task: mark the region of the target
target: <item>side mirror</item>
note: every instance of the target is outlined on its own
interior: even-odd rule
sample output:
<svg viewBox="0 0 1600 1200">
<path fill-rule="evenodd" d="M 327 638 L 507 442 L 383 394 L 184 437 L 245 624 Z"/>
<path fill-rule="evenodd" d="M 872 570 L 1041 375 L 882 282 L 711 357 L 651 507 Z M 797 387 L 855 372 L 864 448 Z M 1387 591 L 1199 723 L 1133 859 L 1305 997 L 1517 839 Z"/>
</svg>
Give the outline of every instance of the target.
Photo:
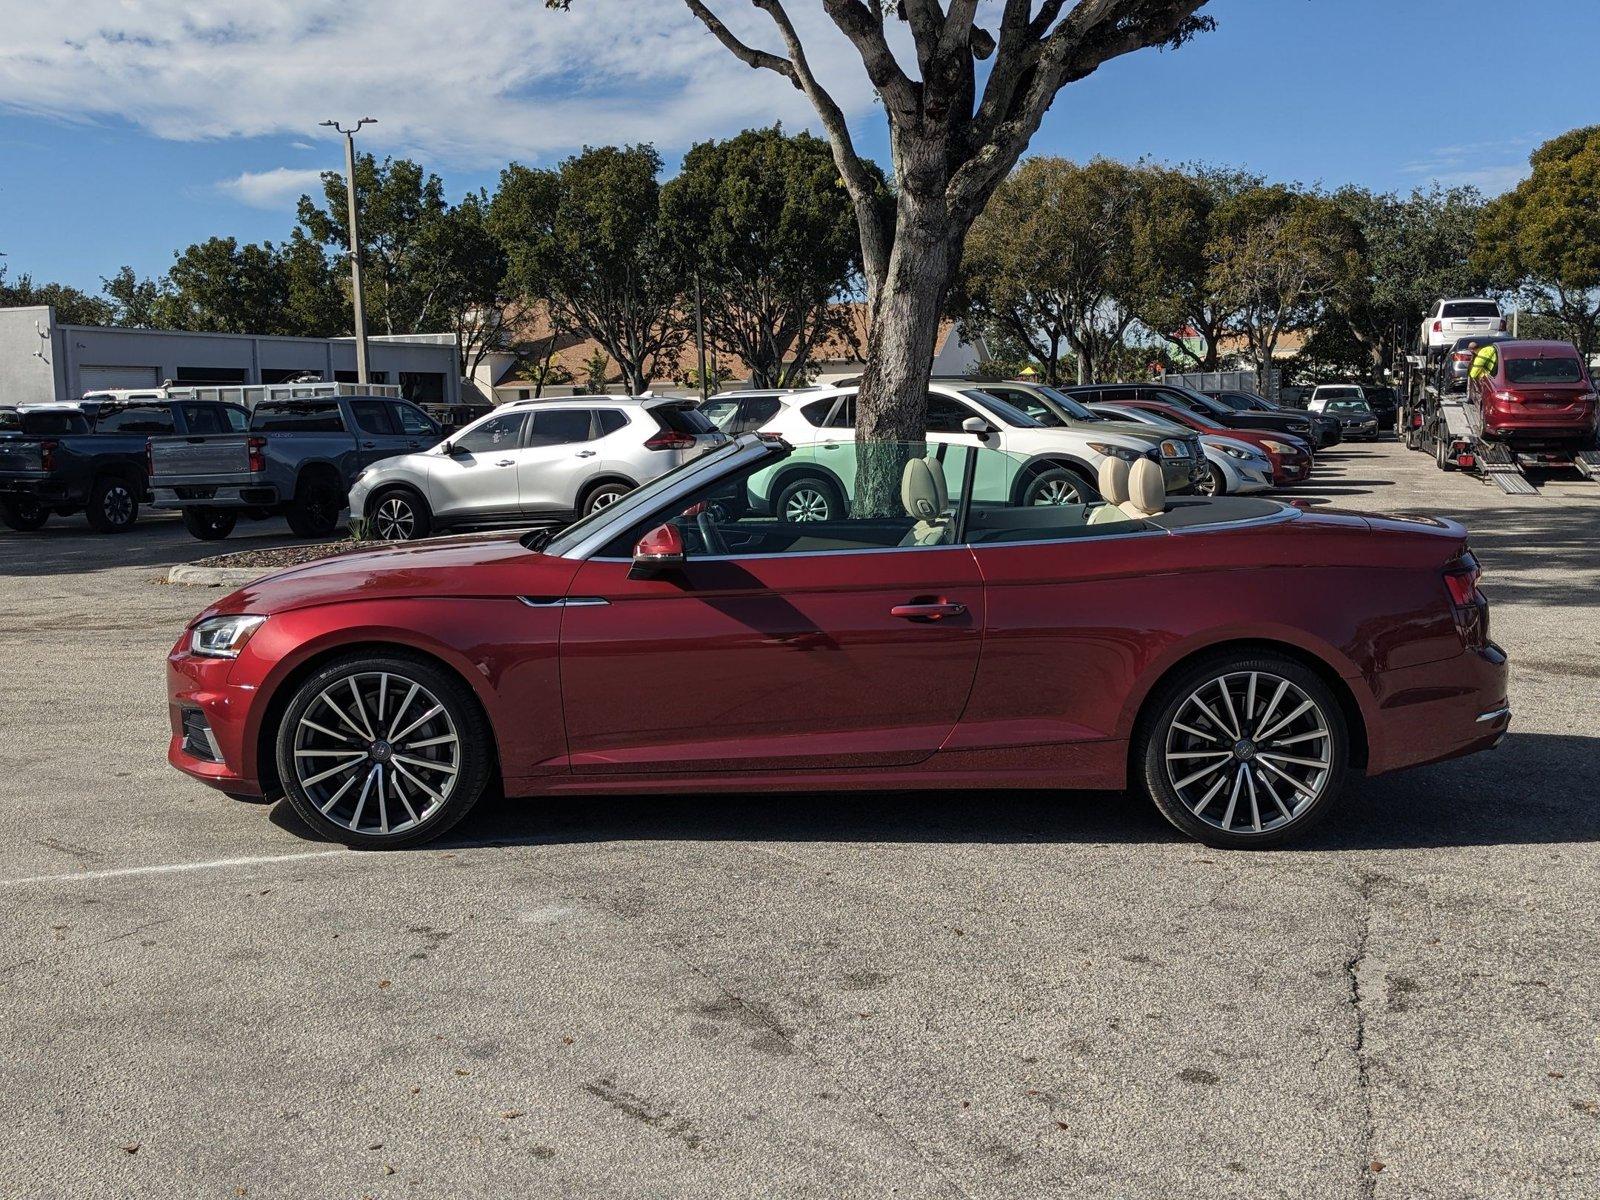
<svg viewBox="0 0 1600 1200">
<path fill-rule="evenodd" d="M 469 455 L 469 452 L 461 448 L 454 441 L 448 440 L 442 444 L 441 449 L 444 454 L 453 458 Z"/>
<path fill-rule="evenodd" d="M 984 418 L 977 416 L 972 416 L 964 419 L 961 426 L 965 432 L 977 435 L 981 441 L 986 440 L 994 431 L 993 427 Z"/>
<path fill-rule="evenodd" d="M 648 579 L 669 571 L 682 568 L 686 561 L 685 551 L 682 536 L 675 525 L 663 524 L 652 529 L 639 539 L 634 548 L 633 563 L 628 575 L 629 579 Z"/>
</svg>

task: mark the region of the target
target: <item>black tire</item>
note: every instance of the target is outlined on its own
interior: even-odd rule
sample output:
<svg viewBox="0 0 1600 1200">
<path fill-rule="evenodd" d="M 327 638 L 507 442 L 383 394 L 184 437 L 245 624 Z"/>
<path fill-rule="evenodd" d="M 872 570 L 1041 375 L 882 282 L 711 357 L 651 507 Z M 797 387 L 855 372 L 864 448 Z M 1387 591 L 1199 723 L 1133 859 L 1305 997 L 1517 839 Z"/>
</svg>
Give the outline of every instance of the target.
<svg viewBox="0 0 1600 1200">
<path fill-rule="evenodd" d="M 91 528 L 100 533 L 122 533 L 131 528 L 137 520 L 139 509 L 139 498 L 135 487 L 125 479 L 115 476 L 108 476 L 95 480 L 84 512 Z"/>
<path fill-rule="evenodd" d="M 1438 469 L 1448 472 L 1455 470 L 1455 464 L 1449 455 L 1446 435 L 1444 430 L 1435 430 L 1435 459 Z"/>
<path fill-rule="evenodd" d="M 330 662 L 297 686 L 273 739 L 280 782 L 295 813 L 321 836 L 357 848 L 392 849 L 432 840 L 456 825 L 476 804 L 494 772 L 491 730 L 468 685 L 448 669 L 426 659 L 399 655 L 351 655 Z M 435 728 L 452 730 L 456 741 L 455 774 L 440 786 L 439 802 L 419 813 L 411 826 L 383 834 L 381 824 L 405 824 L 405 813 L 430 802 L 417 786 L 405 782 L 405 773 L 391 766 L 386 785 L 384 772 L 376 772 L 379 799 L 373 802 L 381 817 L 368 826 L 365 793 L 358 808 L 352 795 L 358 790 L 369 793 L 377 765 L 394 762 L 394 751 L 358 744 L 351 729 L 324 712 L 324 694 L 331 691 L 353 710 L 348 691 L 352 679 L 363 688 L 370 706 L 378 677 L 388 675 L 390 684 L 378 698 L 390 706 L 381 717 L 374 705 L 352 714 L 382 737 L 407 732 L 396 725 L 411 721 L 426 700 L 399 713 L 400 699 L 414 683 L 441 707 L 442 715 L 420 727 L 425 735 Z M 311 758 L 299 743 L 317 735 L 299 724 L 315 707 L 325 729 L 333 729 L 363 757 L 354 761 L 344 781 L 362 780 L 330 803 L 339 780 L 304 782 L 296 762 L 326 761 L 332 756 L 317 750 Z M 373 724 L 388 719 L 386 730 Z M 391 784 L 400 795 L 387 795 Z M 419 767 L 411 777 L 423 776 Z"/>
<path fill-rule="evenodd" d="M 1049 467 L 1028 478 L 1023 486 L 1020 501 L 1022 505 L 1029 507 L 1092 503 L 1099 499 L 1098 491 L 1075 471 L 1061 467 Z"/>
<path fill-rule="evenodd" d="M 309 482 L 301 486 L 285 515 L 291 530 L 298 536 L 309 538 L 325 538 L 335 531 L 344 501 L 337 489 L 328 484 L 320 482 Z"/>
<path fill-rule="evenodd" d="M 603 507 L 607 507 L 635 489 L 633 485 L 621 480 L 606 480 L 593 485 L 585 492 L 579 506 L 580 515 L 587 516 Z"/>
<path fill-rule="evenodd" d="M 381 491 L 369 501 L 368 509 L 371 515 L 366 522 L 366 535 L 377 540 L 414 540 L 426 537 L 432 532 L 433 522 L 430 506 L 417 493 L 408 488 L 396 487 Z"/>
<path fill-rule="evenodd" d="M 1184 834 L 1218 849 L 1253 849 L 1278 845 L 1301 835 L 1326 816 L 1339 797 L 1349 756 L 1349 734 L 1342 708 L 1319 674 L 1296 660 L 1270 653 L 1222 653 L 1199 659 L 1168 680 L 1148 699 L 1135 735 L 1134 775 L 1163 816 Z M 1287 726 L 1299 730 L 1301 723 L 1322 731 L 1309 740 L 1295 733 L 1293 750 L 1327 756 L 1320 770 L 1295 765 L 1293 760 L 1272 756 L 1292 770 L 1306 772 L 1315 785 L 1302 801 L 1301 790 L 1273 778 L 1265 747 L 1278 747 L 1274 726 L 1285 712 L 1298 709 L 1295 696 L 1286 705 L 1281 696 L 1295 689 L 1314 706 Z M 1225 719 L 1232 717 L 1242 733 L 1251 720 L 1258 722 L 1245 736 L 1228 744 L 1231 732 L 1224 723 L 1207 722 L 1200 732 L 1216 736 L 1191 740 L 1186 728 L 1173 728 L 1182 712 L 1192 721 L 1191 701 L 1209 696 L 1213 711 Z M 1262 815 L 1262 830 L 1222 825 L 1237 813 L 1242 824 L 1248 811 Z M 1268 798 L 1284 788 L 1293 807 L 1268 808 Z M 1217 689 L 1223 681 L 1240 696 L 1225 706 Z M 1197 760 L 1203 773 L 1196 777 L 1171 775 Z M 1206 768 L 1207 756 L 1222 753 L 1232 755 L 1219 766 Z M 1188 746 L 1218 744 L 1219 751 L 1191 750 Z M 1254 712 L 1239 713 L 1246 698 L 1257 706 Z M 1253 738 L 1264 731 L 1270 737 L 1258 747 Z M 1247 690 L 1253 672 L 1259 685 L 1253 694 Z M 1194 789 L 1186 794 L 1177 787 L 1181 782 Z M 1288 682 L 1284 693 L 1277 691 L 1279 681 Z M 1214 791 L 1219 776 L 1223 784 L 1220 794 Z M 1176 753 L 1184 765 L 1167 758 Z M 1200 793 L 1192 808 L 1188 798 Z"/>
<path fill-rule="evenodd" d="M 42 528 L 51 515 L 50 510 L 34 500 L 24 498 L 20 499 L 5 498 L 0 500 L 0 522 L 11 529 L 20 532 L 30 532 Z"/>
<path fill-rule="evenodd" d="M 1206 465 L 1206 476 L 1196 487 L 1197 493 L 1203 496 L 1214 497 L 1222 496 L 1227 494 L 1227 485 L 1225 475 L 1213 464 L 1209 462 Z"/>
<path fill-rule="evenodd" d="M 182 509 L 182 519 L 185 529 L 195 538 L 206 541 L 222 540 L 228 537 L 236 526 L 238 515 L 235 510 L 202 506 L 198 507 L 186 507 Z"/>
<path fill-rule="evenodd" d="M 838 487 L 826 478 L 815 475 L 806 475 L 787 480 L 774 502 L 774 515 L 782 522 L 805 523 L 842 520 L 846 514 L 846 505 Z"/>
</svg>

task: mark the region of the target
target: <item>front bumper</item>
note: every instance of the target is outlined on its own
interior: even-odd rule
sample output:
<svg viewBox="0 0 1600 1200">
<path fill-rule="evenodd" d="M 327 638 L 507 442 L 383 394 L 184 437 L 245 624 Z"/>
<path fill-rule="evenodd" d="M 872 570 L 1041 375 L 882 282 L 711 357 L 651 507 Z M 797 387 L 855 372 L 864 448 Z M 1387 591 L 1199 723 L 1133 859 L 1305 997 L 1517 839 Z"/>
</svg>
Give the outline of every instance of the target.
<svg viewBox="0 0 1600 1200">
<path fill-rule="evenodd" d="M 1273 481 L 1274 486 L 1283 486 L 1302 482 L 1310 478 L 1312 465 L 1310 460 L 1308 458 L 1295 460 L 1281 460 L 1274 466 Z"/>
<path fill-rule="evenodd" d="M 1198 493 L 1201 484 L 1207 476 L 1204 462 L 1190 458 L 1162 460 L 1164 482 L 1169 494 L 1188 493 Z"/>
<path fill-rule="evenodd" d="M 257 777 L 255 748 L 248 745 L 248 715 L 256 697 L 256 688 L 231 684 L 229 678 L 236 660 L 199 657 L 189 653 L 187 629 L 168 656 L 167 678 L 171 732 L 167 758 L 173 767 L 208 785 L 233 794 L 260 796 L 263 790 Z"/>
<path fill-rule="evenodd" d="M 1509 668 L 1506 653 L 1491 641 L 1483 650 L 1470 650 L 1450 659 L 1381 673 L 1372 683 L 1379 714 L 1376 721 L 1368 721 L 1368 774 L 1376 774 L 1445 760 L 1493 748 L 1506 736 L 1512 716 L 1507 697 Z"/>
</svg>

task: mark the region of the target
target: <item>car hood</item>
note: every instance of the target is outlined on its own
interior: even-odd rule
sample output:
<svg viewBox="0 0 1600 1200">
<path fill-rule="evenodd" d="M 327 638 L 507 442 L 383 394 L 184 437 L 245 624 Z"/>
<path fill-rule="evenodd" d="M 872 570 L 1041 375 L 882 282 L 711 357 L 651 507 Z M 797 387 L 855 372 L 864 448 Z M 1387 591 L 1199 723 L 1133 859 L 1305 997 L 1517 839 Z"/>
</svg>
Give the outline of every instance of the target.
<svg viewBox="0 0 1600 1200">
<path fill-rule="evenodd" d="M 266 575 L 223 598 L 197 618 L 242 612 L 270 614 L 319 605 L 360 600 L 451 597 L 564 596 L 578 564 L 529 550 L 520 543 L 518 533 L 497 532 L 425 540 L 329 557 Z"/>
<path fill-rule="evenodd" d="M 1103 433 L 1136 440 L 1145 445 L 1154 446 L 1167 438 L 1184 439 L 1194 436 L 1193 432 L 1165 434 L 1151 426 L 1133 421 L 1123 421 L 1111 419 L 1104 419 L 1090 423 L 1086 422 L 1076 424 L 1077 429 L 1089 434 Z"/>
</svg>

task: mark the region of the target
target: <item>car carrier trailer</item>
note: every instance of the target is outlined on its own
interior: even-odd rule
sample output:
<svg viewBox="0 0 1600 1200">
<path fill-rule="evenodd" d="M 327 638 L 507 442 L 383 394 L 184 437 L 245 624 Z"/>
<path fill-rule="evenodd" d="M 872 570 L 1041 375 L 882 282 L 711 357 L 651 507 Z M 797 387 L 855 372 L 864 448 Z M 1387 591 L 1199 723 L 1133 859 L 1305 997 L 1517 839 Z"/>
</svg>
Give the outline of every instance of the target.
<svg viewBox="0 0 1600 1200">
<path fill-rule="evenodd" d="M 1431 453 L 1439 469 L 1470 471 L 1498 487 L 1505 494 L 1539 495 L 1525 471 L 1572 468 L 1587 479 L 1600 481 L 1600 449 L 1522 449 L 1485 437 L 1477 408 L 1468 403 L 1467 393 L 1442 392 L 1429 378 L 1430 364 L 1424 355 L 1408 356 L 1403 403 L 1398 417 L 1406 448 Z"/>
</svg>

